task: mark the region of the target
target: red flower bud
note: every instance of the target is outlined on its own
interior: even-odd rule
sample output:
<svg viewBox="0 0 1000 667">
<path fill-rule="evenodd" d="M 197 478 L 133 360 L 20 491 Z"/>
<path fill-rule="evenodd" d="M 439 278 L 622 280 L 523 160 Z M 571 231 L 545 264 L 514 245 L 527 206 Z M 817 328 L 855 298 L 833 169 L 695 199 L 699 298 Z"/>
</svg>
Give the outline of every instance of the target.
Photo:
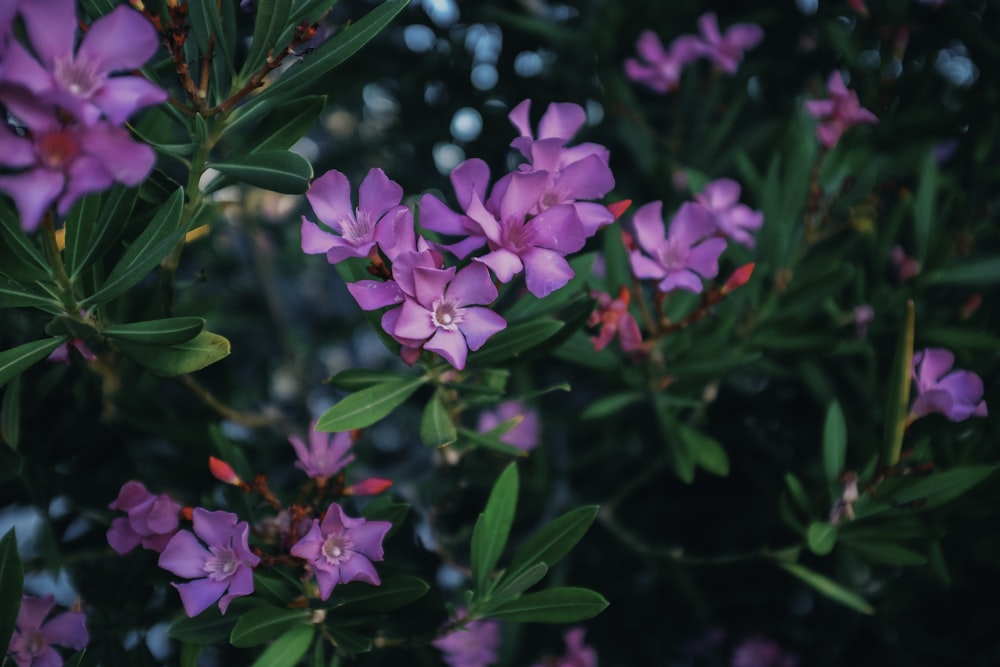
<svg viewBox="0 0 1000 667">
<path fill-rule="evenodd" d="M 755 263 L 749 263 L 736 269 L 727 280 L 721 290 L 724 295 L 746 284 L 749 280 L 755 267 Z"/>
<path fill-rule="evenodd" d="M 375 478 L 369 478 L 345 488 L 342 492 L 344 496 L 358 496 L 377 495 L 392 486 L 392 481 L 387 479 Z"/>
<path fill-rule="evenodd" d="M 220 481 L 224 483 L 236 486 L 244 486 L 245 484 L 235 472 L 229 463 L 210 455 L 209 460 L 209 468 L 213 476 Z"/>
<path fill-rule="evenodd" d="M 618 220 L 632 204 L 632 200 L 626 199 L 607 205 L 608 210 L 614 215 L 615 220 Z"/>
</svg>

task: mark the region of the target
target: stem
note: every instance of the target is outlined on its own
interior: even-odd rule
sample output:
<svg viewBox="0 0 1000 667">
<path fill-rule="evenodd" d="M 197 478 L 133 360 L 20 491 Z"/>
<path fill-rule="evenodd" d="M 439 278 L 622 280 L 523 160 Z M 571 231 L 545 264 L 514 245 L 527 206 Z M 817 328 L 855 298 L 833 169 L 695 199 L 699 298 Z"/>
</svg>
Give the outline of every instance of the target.
<svg viewBox="0 0 1000 667">
<path fill-rule="evenodd" d="M 67 313 L 76 314 L 77 308 L 72 282 L 66 271 L 56 236 L 53 217 L 51 212 L 46 212 L 42 222 L 42 236 L 47 256 L 55 278 L 61 289 L 61 295 L 62 303 Z"/>
<path fill-rule="evenodd" d="M 257 414 L 240 412 L 226 405 L 220 401 L 206 388 L 197 381 L 193 376 L 186 374 L 178 376 L 179 380 L 209 408 L 226 420 L 250 428 L 260 428 L 274 424 L 279 420 L 279 416 L 270 414 Z"/>
</svg>

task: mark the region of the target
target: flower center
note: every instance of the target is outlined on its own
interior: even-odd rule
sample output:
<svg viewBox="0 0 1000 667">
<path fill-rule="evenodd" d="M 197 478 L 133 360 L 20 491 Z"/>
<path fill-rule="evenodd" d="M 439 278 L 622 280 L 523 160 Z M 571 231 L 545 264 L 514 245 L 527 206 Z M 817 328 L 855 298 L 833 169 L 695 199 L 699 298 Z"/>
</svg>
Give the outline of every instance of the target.
<svg viewBox="0 0 1000 667">
<path fill-rule="evenodd" d="M 328 535 L 322 546 L 321 550 L 327 562 L 331 565 L 336 565 L 342 563 L 350 557 L 348 551 L 353 546 L 353 542 L 348 535 L 333 533 Z"/>
<path fill-rule="evenodd" d="M 674 241 L 668 240 L 658 248 L 658 258 L 663 266 L 668 269 L 675 269 L 684 268 L 690 250 L 686 248 Z"/>
<path fill-rule="evenodd" d="M 350 218 L 341 220 L 341 224 L 342 236 L 347 240 L 353 243 L 358 243 L 369 240 L 375 222 L 368 210 L 357 208 L 355 218 L 350 220 Z"/>
<path fill-rule="evenodd" d="M 39 631 L 38 631 L 28 633 L 24 641 L 24 648 L 30 656 L 39 656 L 46 646 L 45 636 Z"/>
<path fill-rule="evenodd" d="M 533 226 L 525 222 L 517 222 L 510 225 L 507 230 L 507 247 L 517 251 L 523 251 L 535 247 L 536 231 Z"/>
<path fill-rule="evenodd" d="M 232 577 L 239 565 L 239 561 L 234 551 L 231 547 L 221 546 L 212 546 L 208 548 L 212 554 L 204 563 L 203 568 L 210 580 L 215 581 L 224 581 Z"/>
<path fill-rule="evenodd" d="M 435 326 L 453 332 L 464 319 L 464 313 L 456 306 L 454 302 L 443 297 L 440 297 L 432 303 L 432 321 Z"/>
<path fill-rule="evenodd" d="M 74 95 L 83 98 L 88 98 L 92 96 L 103 82 L 103 78 L 98 71 L 95 64 L 86 60 L 76 61 L 70 56 L 56 59 L 54 67 L 54 77 L 63 87 Z"/>
<path fill-rule="evenodd" d="M 67 165 L 79 152 L 79 145 L 76 139 L 69 130 L 53 132 L 40 137 L 37 142 L 38 152 L 42 161 L 46 166 L 59 169 Z"/>
</svg>

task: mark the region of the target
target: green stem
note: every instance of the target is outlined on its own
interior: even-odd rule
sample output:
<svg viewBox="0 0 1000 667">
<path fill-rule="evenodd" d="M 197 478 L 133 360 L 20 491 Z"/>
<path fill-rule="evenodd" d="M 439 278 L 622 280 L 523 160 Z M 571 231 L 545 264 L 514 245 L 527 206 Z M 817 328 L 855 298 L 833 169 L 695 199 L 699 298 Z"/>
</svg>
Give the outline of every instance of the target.
<svg viewBox="0 0 1000 667">
<path fill-rule="evenodd" d="M 900 333 L 892 372 L 890 393 L 887 403 L 883 465 L 890 468 L 899 463 L 904 434 L 908 425 L 908 408 L 911 383 L 911 372 L 914 342 L 914 301 L 908 300 L 905 305 L 903 327 Z"/>
<path fill-rule="evenodd" d="M 61 290 L 60 296 L 64 307 L 68 313 L 76 314 L 78 309 L 71 280 L 66 270 L 59 247 L 54 226 L 54 221 L 51 211 L 44 216 L 42 226 L 42 236 L 44 245 L 53 274 Z"/>
</svg>

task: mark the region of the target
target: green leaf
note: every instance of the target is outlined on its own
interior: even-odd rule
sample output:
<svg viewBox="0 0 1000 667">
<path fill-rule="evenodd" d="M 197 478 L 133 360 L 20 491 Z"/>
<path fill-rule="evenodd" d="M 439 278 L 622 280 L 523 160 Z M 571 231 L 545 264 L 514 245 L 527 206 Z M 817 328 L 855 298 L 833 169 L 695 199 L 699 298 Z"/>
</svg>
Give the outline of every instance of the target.
<svg viewBox="0 0 1000 667">
<path fill-rule="evenodd" d="M 496 590 L 490 596 L 488 602 L 480 612 L 484 615 L 489 615 L 489 610 L 496 608 L 519 596 L 544 578 L 549 569 L 545 562 L 538 562 L 524 570 L 515 576 L 504 576 L 497 584 Z"/>
<path fill-rule="evenodd" d="M 10 308 L 30 306 L 55 314 L 61 311 L 61 303 L 50 295 L 24 285 L 9 277 L 0 275 L 0 308 Z"/>
<path fill-rule="evenodd" d="M 397 372 L 368 369 L 347 369 L 337 373 L 326 381 L 326 383 L 340 390 L 353 392 L 402 377 Z"/>
<path fill-rule="evenodd" d="M 572 587 L 558 587 L 523 595 L 490 611 L 489 617 L 503 621 L 554 623 L 574 623 L 589 619 L 602 612 L 608 605 L 607 600 L 597 592 L 588 589 Z"/>
<path fill-rule="evenodd" d="M 919 183 L 913 205 L 914 222 L 915 258 L 922 263 L 926 262 L 928 250 L 931 244 L 933 225 L 937 213 L 938 169 L 933 149 L 927 151 L 921 163 Z"/>
<path fill-rule="evenodd" d="M 237 647 L 250 647 L 260 645 L 280 635 L 293 626 L 302 625 L 309 625 L 309 612 L 298 609 L 286 609 L 274 607 L 266 607 L 251 610 L 239 617 L 229 637 L 230 644 Z"/>
<path fill-rule="evenodd" d="M 182 642 L 203 645 L 227 640 L 239 617 L 231 605 L 227 616 L 223 616 L 215 606 L 209 608 L 194 618 L 184 618 L 172 624 L 168 631 L 170 637 Z"/>
<path fill-rule="evenodd" d="M 18 551 L 15 531 L 12 527 L 0 540 L 0 646 L 7 647 L 14 630 L 18 613 L 21 603 L 23 588 L 23 568 Z"/>
<path fill-rule="evenodd" d="M 425 407 L 421 421 L 420 432 L 421 442 L 428 447 L 442 447 L 454 443 L 457 439 L 457 432 L 455 426 L 447 412 L 439 393 L 435 392 Z"/>
<path fill-rule="evenodd" d="M 0 353 L 0 387 L 2 387 L 14 377 L 41 360 L 45 358 L 66 340 L 66 336 L 43 339 L 23 344 Z"/>
<path fill-rule="evenodd" d="M 888 495 L 893 502 L 902 504 L 918 501 L 926 501 L 924 507 L 935 507 L 950 501 L 963 494 L 983 481 L 997 470 L 997 465 L 978 465 L 956 468 L 941 472 L 935 472 L 925 477 L 915 478 Z"/>
<path fill-rule="evenodd" d="M 101 206 L 101 194 L 90 194 L 78 201 L 70 210 L 65 223 L 65 245 L 63 258 L 67 272 L 72 276 L 77 274 L 79 270 L 85 263 L 90 255 L 91 243 L 90 233 L 97 228 Z"/>
<path fill-rule="evenodd" d="M 914 303 L 910 299 L 906 304 L 904 318 L 899 334 L 891 372 L 889 376 L 889 390 L 886 402 L 882 456 L 883 464 L 891 467 L 898 463 L 902 446 L 902 441 L 906 428 L 911 382 L 911 370 L 914 341 Z"/>
<path fill-rule="evenodd" d="M 303 194 L 309 189 L 309 182 L 313 175 L 312 164 L 301 155 L 285 150 L 266 150 L 243 155 L 237 161 L 223 162 L 214 162 L 208 165 L 221 173 L 238 181 L 283 194 Z"/>
<path fill-rule="evenodd" d="M 923 554 L 895 543 L 887 542 L 860 542 L 848 542 L 848 547 L 870 562 L 890 565 L 905 566 L 917 566 L 926 564 L 928 560 Z"/>
<path fill-rule="evenodd" d="M 655 394 L 654 399 L 654 410 L 661 437 L 670 459 L 670 464 L 680 480 L 687 484 L 691 484 L 694 478 L 697 461 L 692 445 L 693 439 L 681 436 L 681 425 L 674 416 L 664 394 Z"/>
<path fill-rule="evenodd" d="M 147 344 L 117 339 L 116 345 L 130 358 L 138 364 L 163 375 L 172 376 L 195 372 L 230 355 L 230 343 L 226 338 L 207 331 L 203 331 L 185 343 L 166 346 Z"/>
<path fill-rule="evenodd" d="M 273 108 L 252 131 L 241 130 L 234 135 L 238 138 L 230 153 L 236 155 L 275 150 L 287 150 L 306 134 L 315 123 L 326 106 L 326 95 L 313 95 L 294 99 Z M 227 134 L 233 132 L 234 128 L 228 127 Z"/>
<path fill-rule="evenodd" d="M 279 46 L 276 41 L 287 25 L 292 4 L 292 0 L 256 0 L 255 5 L 255 22 L 253 36 L 249 53 L 241 71 L 241 78 L 248 79 L 263 65 L 270 52 Z"/>
<path fill-rule="evenodd" d="M 933 284 L 943 284 L 964 285 L 979 287 L 1000 283 L 1000 257 L 993 256 L 975 259 L 962 258 L 960 262 L 931 273 L 923 277 L 924 281 Z"/>
<path fill-rule="evenodd" d="M 470 366 L 489 366 L 518 356 L 531 349 L 543 343 L 554 336 L 563 328 L 564 324 L 555 320 L 545 319 L 521 323 L 510 326 L 489 339 L 482 349 L 469 355 L 468 362 Z"/>
<path fill-rule="evenodd" d="M 511 445 L 500 441 L 496 435 L 484 434 L 462 427 L 458 427 L 457 432 L 463 442 L 467 442 L 477 447 L 480 447 L 509 456 L 518 457 L 526 457 L 528 453 Z M 505 424 L 515 420 L 510 420 L 498 426 L 494 431 L 503 428 Z"/>
<path fill-rule="evenodd" d="M 373 645 L 371 639 L 365 635 L 345 628 L 328 628 L 327 631 L 337 648 L 350 655 L 366 653 L 372 650 Z"/>
<path fill-rule="evenodd" d="M 306 653 L 314 638 L 315 630 L 312 625 L 295 625 L 274 641 L 258 658 L 251 667 L 294 667 Z"/>
<path fill-rule="evenodd" d="M 503 579 L 516 576 L 536 563 L 543 562 L 550 568 L 562 559 L 584 536 L 597 516 L 598 506 L 592 505 L 578 508 L 559 517 L 540 529 L 528 539 L 515 556 Z"/>
<path fill-rule="evenodd" d="M 204 649 L 204 645 L 182 642 L 179 660 L 180 667 L 197 667 L 197 661 Z"/>
<path fill-rule="evenodd" d="M 811 551 L 818 555 L 826 555 L 830 553 L 836 544 L 838 529 L 836 525 L 826 521 L 814 521 L 809 526 L 806 535 L 807 543 Z"/>
<path fill-rule="evenodd" d="M 778 563 L 781 567 L 826 597 L 860 613 L 868 615 L 874 614 L 874 609 L 859 595 L 845 588 L 838 583 L 824 576 L 796 563 Z"/>
<path fill-rule="evenodd" d="M 147 227 L 126 250 L 100 289 L 83 300 L 80 305 L 85 308 L 92 305 L 109 301 L 121 295 L 152 271 L 181 239 L 185 231 L 181 225 L 184 196 L 183 188 L 178 188 L 160 208 Z"/>
<path fill-rule="evenodd" d="M 139 193 L 138 188 L 128 187 L 122 184 L 116 184 L 104 197 L 100 214 L 95 218 L 81 217 L 75 221 L 77 229 L 75 233 L 79 239 L 79 249 L 74 251 L 75 257 L 70 275 L 73 280 L 88 266 L 103 255 L 119 238 L 129 221 Z"/>
<path fill-rule="evenodd" d="M 511 462 L 497 480 L 490 495 L 483 513 L 478 516 L 473 532 L 471 546 L 471 566 L 475 589 L 481 596 L 486 595 L 494 569 L 505 547 L 513 521 L 517 499 L 519 484 L 517 465 Z"/>
<path fill-rule="evenodd" d="M 828 407 L 825 419 L 823 433 L 823 450 L 825 475 L 828 483 L 835 484 L 838 480 L 845 467 L 847 442 L 846 425 L 842 409 L 837 401 L 833 401 Z"/>
<path fill-rule="evenodd" d="M 51 273 L 47 263 L 33 242 L 20 227 L 19 218 L 12 209 L 0 201 L 0 272 L 15 279 L 27 282 L 36 280 L 51 281 Z"/>
<path fill-rule="evenodd" d="M 795 502 L 799 509 L 806 513 L 811 513 L 811 504 L 802 484 L 795 475 L 791 473 L 786 473 L 784 480 L 791 497 Z"/>
<path fill-rule="evenodd" d="M 644 398 L 644 394 L 635 391 L 610 395 L 597 400 L 586 408 L 581 415 L 581 419 L 585 420 L 600 419 L 619 412 L 628 406 L 640 401 Z"/>
<path fill-rule="evenodd" d="M 426 376 L 393 379 L 351 394 L 340 401 L 324 413 L 318 420 L 315 430 L 329 432 L 340 432 L 363 428 L 373 424 L 389 414 L 400 405 L 420 387 L 429 380 Z"/>
<path fill-rule="evenodd" d="M 407 575 L 396 575 L 383 578 L 380 586 L 374 587 L 362 582 L 353 582 L 337 587 L 336 593 L 344 597 L 344 605 L 348 607 L 351 614 L 384 612 L 399 608 L 418 600 L 426 594 L 430 587 L 425 581 L 415 576 Z"/>
<path fill-rule="evenodd" d="M 12 449 L 16 450 L 19 444 L 21 413 L 21 381 L 22 375 L 18 374 L 7 384 L 0 409 L 3 418 L 0 422 L 0 436 Z"/>
<path fill-rule="evenodd" d="M 196 317 L 177 317 L 127 324 L 114 325 L 101 330 L 104 335 L 113 339 L 153 345 L 173 345 L 187 342 L 199 334 L 204 329 L 205 319 Z"/>
<path fill-rule="evenodd" d="M 729 461 L 725 450 L 718 441 L 697 429 L 678 423 L 678 432 L 686 444 L 687 450 L 692 453 L 696 463 L 707 471 L 718 476 L 727 476 L 729 472 Z"/>
</svg>

